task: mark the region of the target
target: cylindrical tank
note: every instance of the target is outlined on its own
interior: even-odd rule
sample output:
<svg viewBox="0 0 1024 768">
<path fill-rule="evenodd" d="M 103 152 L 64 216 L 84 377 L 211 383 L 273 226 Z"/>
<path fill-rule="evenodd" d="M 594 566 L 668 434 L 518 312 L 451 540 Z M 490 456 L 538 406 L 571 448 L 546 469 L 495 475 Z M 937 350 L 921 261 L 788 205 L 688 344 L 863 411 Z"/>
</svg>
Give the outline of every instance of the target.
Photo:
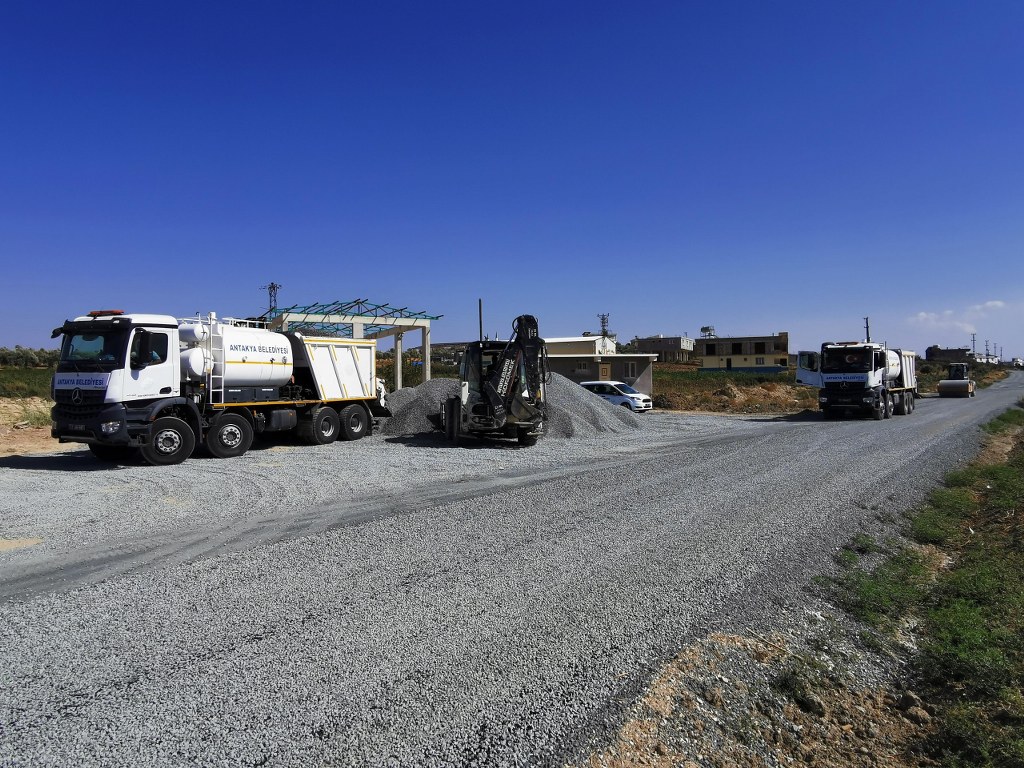
<svg viewBox="0 0 1024 768">
<path fill-rule="evenodd" d="M 901 365 L 900 355 L 896 351 L 889 349 L 886 352 L 886 368 L 883 375 L 884 380 L 891 380 L 898 379 L 900 375 Z"/>
<path fill-rule="evenodd" d="M 292 374 L 292 357 L 290 341 L 284 335 L 263 329 L 220 324 L 225 359 L 223 373 L 225 386 L 279 386 L 288 382 Z"/>
<path fill-rule="evenodd" d="M 197 347 L 182 349 L 179 355 L 180 361 L 182 377 L 187 380 L 196 381 L 202 380 L 206 375 L 208 363 L 206 353 L 204 349 Z"/>
<path fill-rule="evenodd" d="M 209 326 L 200 322 L 181 322 L 179 325 L 179 334 L 181 341 L 187 344 L 201 343 L 206 340 L 209 334 Z"/>
</svg>

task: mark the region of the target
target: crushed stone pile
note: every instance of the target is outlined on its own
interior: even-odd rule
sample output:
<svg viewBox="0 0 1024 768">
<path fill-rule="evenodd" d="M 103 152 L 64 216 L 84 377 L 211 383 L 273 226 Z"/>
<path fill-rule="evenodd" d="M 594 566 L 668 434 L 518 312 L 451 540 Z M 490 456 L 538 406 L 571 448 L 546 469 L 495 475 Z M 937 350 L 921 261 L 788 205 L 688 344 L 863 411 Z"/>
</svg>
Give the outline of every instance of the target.
<svg viewBox="0 0 1024 768">
<path fill-rule="evenodd" d="M 388 394 L 387 402 L 393 416 L 384 421 L 380 432 L 387 436 L 404 435 L 413 435 L 433 431 L 439 427 L 438 419 L 442 402 L 450 397 L 458 395 L 459 389 L 458 381 L 452 379 L 438 378 L 429 380 L 415 387 L 406 387 Z"/>
<path fill-rule="evenodd" d="M 643 419 L 625 407 L 613 405 L 560 374 L 552 374 L 547 390 L 548 412 L 547 437 L 568 438 L 575 436 L 593 436 L 605 433 L 618 433 L 643 427 Z M 400 389 L 388 395 L 388 403 L 393 415 L 383 423 L 380 432 L 388 436 L 420 434 L 435 431 L 438 427 L 437 419 L 442 401 L 458 394 L 458 382 L 452 379 L 432 379 L 415 387 Z"/>
</svg>

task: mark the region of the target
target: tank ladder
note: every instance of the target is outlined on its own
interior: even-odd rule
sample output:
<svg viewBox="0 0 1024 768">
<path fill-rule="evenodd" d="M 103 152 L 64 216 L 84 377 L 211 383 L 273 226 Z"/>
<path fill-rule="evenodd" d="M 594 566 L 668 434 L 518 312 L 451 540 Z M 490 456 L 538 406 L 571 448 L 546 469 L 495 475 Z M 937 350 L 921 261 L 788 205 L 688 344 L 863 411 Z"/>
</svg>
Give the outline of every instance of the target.
<svg viewBox="0 0 1024 768">
<path fill-rule="evenodd" d="M 209 404 L 225 404 L 225 387 L 224 383 L 225 373 L 224 339 L 220 323 L 217 319 L 215 314 L 211 312 L 209 316 L 210 331 L 208 341 L 209 365 L 208 384 Z"/>
</svg>

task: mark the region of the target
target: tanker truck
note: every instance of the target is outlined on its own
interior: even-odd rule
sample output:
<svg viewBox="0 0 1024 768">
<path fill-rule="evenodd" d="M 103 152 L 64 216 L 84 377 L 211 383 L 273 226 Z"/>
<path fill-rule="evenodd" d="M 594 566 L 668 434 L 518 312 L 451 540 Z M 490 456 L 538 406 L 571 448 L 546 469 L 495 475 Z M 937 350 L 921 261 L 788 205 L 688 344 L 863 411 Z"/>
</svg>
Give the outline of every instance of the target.
<svg viewBox="0 0 1024 768">
<path fill-rule="evenodd" d="M 798 352 L 797 384 L 819 387 L 819 407 L 826 418 L 833 418 L 846 413 L 853 412 L 872 415 L 878 421 L 894 415 L 907 415 L 915 409 L 915 399 L 917 395 L 916 354 L 910 350 L 892 349 L 883 344 L 868 342 L 827 342 L 822 344 L 820 352 Z"/>
<path fill-rule="evenodd" d="M 137 454 L 152 465 L 173 465 L 186 460 L 198 445 L 217 458 L 239 457 L 249 449 L 256 433 L 293 432 L 308 444 L 328 444 L 339 438 L 352 441 L 372 432 L 374 417 L 389 416 L 383 387 L 376 377 L 376 344 L 373 340 L 309 337 L 297 332 L 273 332 L 261 321 L 220 318 L 214 313 L 185 319 L 155 314 L 127 314 L 119 310 L 98 310 L 65 322 L 53 331 L 53 339 L 63 336 L 60 357 L 52 383 L 52 436 L 61 442 L 84 443 L 98 460 L 121 462 Z"/>
</svg>

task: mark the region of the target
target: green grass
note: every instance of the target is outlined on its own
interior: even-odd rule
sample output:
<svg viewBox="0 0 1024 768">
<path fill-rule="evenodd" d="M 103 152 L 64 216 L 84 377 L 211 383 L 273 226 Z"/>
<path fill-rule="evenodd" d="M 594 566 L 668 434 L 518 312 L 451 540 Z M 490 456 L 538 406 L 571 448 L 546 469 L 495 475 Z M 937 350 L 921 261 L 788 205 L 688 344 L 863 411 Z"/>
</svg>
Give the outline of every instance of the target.
<svg viewBox="0 0 1024 768">
<path fill-rule="evenodd" d="M 15 415 L 14 422 L 15 424 L 23 423 L 33 427 L 49 427 L 51 423 L 50 407 L 46 406 L 31 406 L 27 404 L 21 407 L 21 412 Z"/>
<path fill-rule="evenodd" d="M 14 398 L 37 397 L 50 398 L 50 384 L 55 369 L 49 368 L 32 368 L 6 367 L 0 369 L 0 397 Z"/>
<path fill-rule="evenodd" d="M 922 556 L 911 550 L 904 550 L 895 554 L 872 571 L 854 568 L 833 581 L 834 594 L 840 604 L 855 617 L 876 628 L 890 628 L 913 606 L 917 605 L 926 594 L 930 576 L 927 566 Z"/>
<path fill-rule="evenodd" d="M 983 429 L 992 434 L 997 434 L 1005 431 L 1013 427 L 1024 425 L 1024 409 L 1017 407 L 1009 410 L 1001 414 L 991 421 L 983 425 Z"/>
</svg>

